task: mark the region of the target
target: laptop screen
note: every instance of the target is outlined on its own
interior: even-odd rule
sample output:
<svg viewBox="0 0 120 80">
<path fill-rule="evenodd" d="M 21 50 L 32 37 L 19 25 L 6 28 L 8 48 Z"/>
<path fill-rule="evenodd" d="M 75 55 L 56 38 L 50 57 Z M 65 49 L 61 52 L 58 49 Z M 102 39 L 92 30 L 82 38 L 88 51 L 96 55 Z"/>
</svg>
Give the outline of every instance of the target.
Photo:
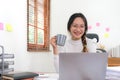
<svg viewBox="0 0 120 80">
<path fill-rule="evenodd" d="M 106 69 L 107 67 L 107 62 L 108 58 L 107 53 L 60 53 L 59 56 L 59 77 L 60 79 L 58 80 L 105 80 Z"/>
</svg>

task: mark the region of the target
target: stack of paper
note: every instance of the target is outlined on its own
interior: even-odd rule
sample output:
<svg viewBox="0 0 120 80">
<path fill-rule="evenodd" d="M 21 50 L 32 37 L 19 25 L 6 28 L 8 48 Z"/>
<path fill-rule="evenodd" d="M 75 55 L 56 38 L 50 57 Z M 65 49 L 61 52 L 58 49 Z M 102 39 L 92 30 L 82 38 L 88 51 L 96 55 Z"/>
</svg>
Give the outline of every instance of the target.
<svg viewBox="0 0 120 80">
<path fill-rule="evenodd" d="M 107 69 L 106 76 L 106 80 L 120 80 L 120 67 L 108 67 Z"/>
<path fill-rule="evenodd" d="M 44 74 L 39 74 L 39 76 L 35 77 L 34 80 L 60 80 L 58 79 L 59 77 L 58 73 L 46 73 Z"/>
</svg>

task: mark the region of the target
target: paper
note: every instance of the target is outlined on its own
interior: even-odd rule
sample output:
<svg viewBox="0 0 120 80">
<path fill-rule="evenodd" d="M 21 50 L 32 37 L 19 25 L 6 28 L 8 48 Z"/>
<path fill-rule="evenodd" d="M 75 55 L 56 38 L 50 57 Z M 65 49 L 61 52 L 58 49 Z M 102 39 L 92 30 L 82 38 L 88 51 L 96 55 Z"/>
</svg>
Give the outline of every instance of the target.
<svg viewBox="0 0 120 80">
<path fill-rule="evenodd" d="M 107 38 L 109 37 L 109 34 L 108 33 L 104 33 L 104 37 Z"/>
<path fill-rule="evenodd" d="M 106 32 L 109 32 L 110 30 L 110 28 L 106 28 Z"/>
<path fill-rule="evenodd" d="M 88 26 L 88 29 L 91 30 L 92 28 L 92 26 Z"/>
<path fill-rule="evenodd" d="M 12 32 L 13 30 L 12 26 L 10 24 L 6 24 L 6 29 L 8 32 Z"/>
<path fill-rule="evenodd" d="M 120 67 L 108 67 L 107 70 L 106 75 L 106 79 L 111 80 L 120 80 Z"/>
<path fill-rule="evenodd" d="M 118 69 L 118 71 L 111 68 L 112 69 L 108 68 L 106 74 L 106 79 L 109 80 L 120 80 L 120 71 Z"/>
<path fill-rule="evenodd" d="M 47 73 L 43 74 L 39 74 L 39 76 L 35 77 L 34 80 L 58 80 L 59 76 L 57 73 Z"/>
<path fill-rule="evenodd" d="M 0 30 L 3 30 L 4 29 L 3 25 L 4 24 L 0 22 Z"/>
<path fill-rule="evenodd" d="M 99 21 L 98 23 L 97 21 L 96 26 L 99 27 L 100 25 Z"/>
</svg>

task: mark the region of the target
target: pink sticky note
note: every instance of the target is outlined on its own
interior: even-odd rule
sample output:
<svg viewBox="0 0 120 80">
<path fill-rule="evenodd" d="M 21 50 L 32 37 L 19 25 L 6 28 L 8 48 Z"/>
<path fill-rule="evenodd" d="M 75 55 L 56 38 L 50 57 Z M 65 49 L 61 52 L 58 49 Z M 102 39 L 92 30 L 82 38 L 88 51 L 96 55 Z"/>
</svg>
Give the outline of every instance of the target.
<svg viewBox="0 0 120 80">
<path fill-rule="evenodd" d="M 98 23 L 97 21 L 96 26 L 99 27 L 100 25 L 99 21 Z"/>
<path fill-rule="evenodd" d="M 0 30 L 1 30 L 5 29 L 3 27 L 3 23 L 0 23 Z"/>
<path fill-rule="evenodd" d="M 106 32 L 109 32 L 110 30 L 110 28 L 106 28 Z"/>
<path fill-rule="evenodd" d="M 92 26 L 88 26 L 88 29 L 91 30 L 92 28 Z"/>
</svg>

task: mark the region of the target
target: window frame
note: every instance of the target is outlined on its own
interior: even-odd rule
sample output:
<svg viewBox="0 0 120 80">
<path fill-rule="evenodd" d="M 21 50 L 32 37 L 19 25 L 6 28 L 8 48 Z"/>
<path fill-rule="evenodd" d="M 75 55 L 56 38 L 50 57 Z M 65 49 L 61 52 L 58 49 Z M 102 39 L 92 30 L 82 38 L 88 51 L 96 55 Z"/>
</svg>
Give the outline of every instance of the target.
<svg viewBox="0 0 120 80">
<path fill-rule="evenodd" d="M 39 4 L 36 2 L 39 0 L 33 0 L 34 2 L 34 7 L 33 5 L 34 10 L 34 14 L 31 16 L 34 16 L 34 23 L 33 28 L 35 28 L 34 31 L 34 37 L 35 35 L 34 39 L 35 41 L 34 42 L 36 43 L 30 43 L 29 35 L 30 35 L 29 29 L 31 24 L 30 23 L 29 19 L 30 17 L 30 12 L 29 14 L 30 9 L 29 11 L 30 4 L 29 6 L 30 2 L 29 4 L 30 0 L 27 0 L 27 51 L 35 51 L 39 52 L 46 51 L 50 51 L 49 39 L 50 37 L 50 0 L 44 0 L 44 6 L 43 4 L 44 8 L 43 6 L 44 11 L 43 16 L 44 14 L 43 18 L 44 16 L 44 23 L 43 21 L 44 25 L 43 27 L 45 28 L 43 29 L 44 33 L 43 36 L 44 34 L 44 44 L 39 44 L 37 43 L 38 37 L 37 35 L 39 34 L 37 32 L 38 30 L 39 29 L 37 25 L 38 15 L 37 11 L 38 11 L 36 7 L 35 8 L 35 4 Z"/>
</svg>

